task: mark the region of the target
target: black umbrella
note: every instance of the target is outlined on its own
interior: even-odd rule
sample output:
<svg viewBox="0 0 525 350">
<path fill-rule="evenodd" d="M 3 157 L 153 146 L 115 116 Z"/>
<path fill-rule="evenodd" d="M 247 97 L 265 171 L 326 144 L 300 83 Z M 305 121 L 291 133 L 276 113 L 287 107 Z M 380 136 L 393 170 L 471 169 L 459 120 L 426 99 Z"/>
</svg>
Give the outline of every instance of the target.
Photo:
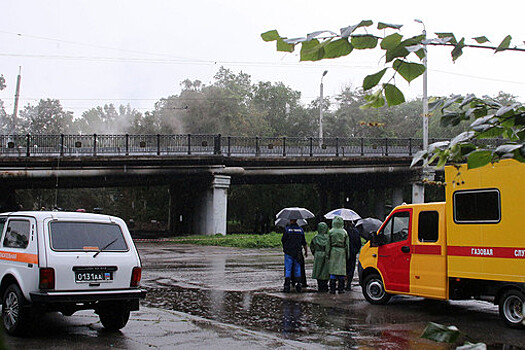
<svg viewBox="0 0 525 350">
<path fill-rule="evenodd" d="M 296 219 L 296 220 L 300 219 L 304 219 L 313 218 L 314 214 L 307 209 L 298 207 L 291 207 L 289 208 L 285 208 L 280 211 L 276 216 L 277 219 L 286 219 L 291 220 Z"/>
<path fill-rule="evenodd" d="M 355 225 L 359 232 L 361 236 L 367 240 L 371 239 L 370 238 L 370 234 L 373 233 L 377 232 L 377 231 L 381 226 L 383 222 L 378 219 L 369 217 L 370 218 L 365 218 L 357 220 L 356 225 Z"/>
</svg>

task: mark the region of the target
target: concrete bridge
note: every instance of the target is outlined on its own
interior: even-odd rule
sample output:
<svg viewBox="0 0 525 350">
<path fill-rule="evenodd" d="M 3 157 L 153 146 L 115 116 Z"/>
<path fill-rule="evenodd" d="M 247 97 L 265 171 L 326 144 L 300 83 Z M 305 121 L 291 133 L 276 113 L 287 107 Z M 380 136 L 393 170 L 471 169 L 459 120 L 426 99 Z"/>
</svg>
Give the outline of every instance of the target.
<svg viewBox="0 0 525 350">
<path fill-rule="evenodd" d="M 410 168 L 412 156 L 420 147 L 422 140 L 402 139 L 374 139 L 250 138 L 226 137 L 218 135 L 21 135 L 15 136 L 0 136 L 0 184 L 4 198 L 4 209 L 13 206 L 14 191 L 19 188 L 62 188 L 161 185 L 168 185 L 170 193 L 169 226 L 172 233 L 226 234 L 227 196 L 229 187 L 241 184 L 270 184 L 315 183 L 319 188 L 324 201 L 321 206 L 329 208 L 336 197 L 352 192 L 374 190 L 375 215 L 382 218 L 384 214 L 385 193 L 390 193 L 392 205 L 421 199 L 420 187 L 421 171 L 420 167 Z M 407 186 L 414 185 L 412 198 L 403 198 Z"/>
</svg>

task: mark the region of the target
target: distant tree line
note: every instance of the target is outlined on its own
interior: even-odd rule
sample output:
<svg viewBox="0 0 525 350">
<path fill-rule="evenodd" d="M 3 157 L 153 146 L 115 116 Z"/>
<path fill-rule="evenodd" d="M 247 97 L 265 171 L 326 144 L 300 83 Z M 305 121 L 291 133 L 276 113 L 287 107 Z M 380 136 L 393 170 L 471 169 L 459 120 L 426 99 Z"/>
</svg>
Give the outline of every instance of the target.
<svg viewBox="0 0 525 350">
<path fill-rule="evenodd" d="M 162 98 L 155 103 L 153 110 L 142 113 L 127 105 L 108 104 L 92 108 L 77 116 L 63 107 L 58 99 L 42 99 L 35 105 L 28 104 L 22 107 L 16 120 L 5 109 L 4 102 L 0 99 L 0 133 L 5 134 L 167 134 L 217 134 L 237 136 L 298 137 L 317 137 L 319 130 L 319 97 L 306 104 L 302 102 L 300 92 L 292 89 L 281 82 L 252 82 L 250 75 L 242 72 L 236 73 L 221 66 L 211 83 L 207 85 L 198 80 L 192 81 L 188 79 L 182 81 L 180 94 Z M 324 113 L 323 128 L 325 137 L 384 137 L 421 138 L 422 101 L 418 98 L 396 106 L 373 109 L 360 109 L 366 102 L 365 95 L 361 88 L 345 87 L 338 94 L 323 101 Z M 100 207 L 113 214 L 138 221 L 167 220 L 167 188 L 144 189 L 146 188 L 106 188 L 102 191 L 89 189 L 69 190 L 58 189 L 52 190 L 31 189 L 17 192 L 20 203 L 26 209 L 50 208 L 56 205 L 68 209 Z M 278 199 L 266 194 L 268 187 L 237 186 L 231 188 L 229 217 L 244 227 L 256 227 L 258 213 L 263 212 L 266 218 L 278 207 L 297 204 L 301 197 L 303 202 L 315 206 L 315 200 L 318 196 L 315 186 L 305 184 L 300 191 L 295 188 L 293 198 L 285 195 Z M 440 125 L 440 115 L 430 117 L 429 138 L 450 138 L 465 130 L 468 125 L 462 122 L 453 127 Z M 501 92 L 492 98 L 504 104 L 516 102 L 516 96 Z M 286 186 L 277 186 L 274 191 L 286 193 Z M 5 79 L 0 75 L 0 90 L 5 88 Z M 255 201 L 257 206 L 249 205 Z M 288 203 L 292 198 L 295 203 Z"/>
</svg>

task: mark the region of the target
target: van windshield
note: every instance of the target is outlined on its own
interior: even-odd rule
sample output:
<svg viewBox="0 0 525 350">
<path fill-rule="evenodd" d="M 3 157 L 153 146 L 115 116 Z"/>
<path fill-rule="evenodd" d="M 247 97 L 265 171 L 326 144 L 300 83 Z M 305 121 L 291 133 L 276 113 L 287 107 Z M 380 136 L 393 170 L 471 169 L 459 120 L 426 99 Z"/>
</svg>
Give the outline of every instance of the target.
<svg viewBox="0 0 525 350">
<path fill-rule="evenodd" d="M 51 248 L 55 250 L 64 251 L 97 251 L 105 247 L 104 251 L 127 251 L 128 247 L 126 243 L 122 232 L 120 228 L 117 224 L 112 224 L 85 222 L 58 222 L 50 222 L 50 234 Z"/>
</svg>

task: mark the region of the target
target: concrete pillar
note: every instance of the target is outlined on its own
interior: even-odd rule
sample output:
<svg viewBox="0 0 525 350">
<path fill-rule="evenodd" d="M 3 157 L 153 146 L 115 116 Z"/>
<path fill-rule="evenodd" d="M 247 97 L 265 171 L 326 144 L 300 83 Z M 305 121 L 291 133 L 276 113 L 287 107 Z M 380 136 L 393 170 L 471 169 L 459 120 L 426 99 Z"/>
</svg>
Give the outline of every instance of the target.
<svg viewBox="0 0 525 350">
<path fill-rule="evenodd" d="M 376 217 L 381 220 L 384 220 L 385 216 L 385 190 L 380 188 L 378 188 L 374 190 L 374 211 L 375 217 Z"/>
<path fill-rule="evenodd" d="M 421 183 L 414 183 L 412 186 L 412 203 L 424 203 L 424 185 Z"/>
<path fill-rule="evenodd" d="M 203 234 L 212 235 L 219 234 L 226 235 L 227 225 L 227 194 L 231 181 L 231 177 L 223 175 L 215 175 L 210 186 L 200 197 L 197 204 L 197 213 L 200 213 L 195 218 L 194 222 L 197 235 L 198 234 Z"/>
<path fill-rule="evenodd" d="M 392 199 L 392 204 L 394 208 L 399 205 L 403 203 L 403 189 L 399 187 L 395 187 L 397 188 L 393 188 Z"/>
</svg>

